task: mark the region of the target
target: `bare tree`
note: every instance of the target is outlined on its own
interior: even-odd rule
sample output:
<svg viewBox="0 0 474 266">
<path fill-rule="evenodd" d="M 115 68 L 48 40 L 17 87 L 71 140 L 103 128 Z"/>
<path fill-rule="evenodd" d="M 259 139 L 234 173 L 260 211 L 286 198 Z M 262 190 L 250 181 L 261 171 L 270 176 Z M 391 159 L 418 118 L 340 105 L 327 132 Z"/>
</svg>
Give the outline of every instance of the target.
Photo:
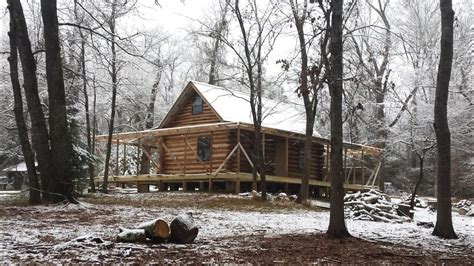
<svg viewBox="0 0 474 266">
<path fill-rule="evenodd" d="M 452 224 L 451 189 L 451 141 L 447 115 L 447 106 L 449 91 L 449 86 L 451 75 L 453 56 L 453 31 L 454 13 L 451 0 L 440 0 L 441 20 L 441 51 L 438 70 L 434 112 L 434 125 L 437 142 L 437 153 L 438 157 L 437 166 L 437 199 L 438 205 L 436 225 L 432 234 L 442 238 L 449 239 L 456 239 L 457 237 Z"/>
<path fill-rule="evenodd" d="M 236 51 L 240 62 L 244 67 L 250 91 L 250 103 L 251 111 L 254 127 L 254 149 L 253 153 L 255 161 L 253 172 L 253 188 L 256 189 L 256 182 L 257 173 L 260 177 L 262 194 L 263 201 L 267 198 L 266 192 L 265 163 L 264 152 L 262 148 L 262 123 L 263 119 L 262 108 L 263 103 L 262 101 L 263 87 L 262 83 L 263 79 L 263 65 L 268 56 L 268 51 L 262 51 L 265 42 L 272 42 L 278 35 L 277 28 L 272 29 L 269 21 L 272 15 L 275 11 L 274 4 L 267 6 L 264 12 L 259 12 L 256 0 L 249 1 L 248 10 L 250 16 L 244 16 L 241 11 L 239 0 L 236 0 L 232 9 L 237 19 L 242 39 L 242 47 L 245 54 L 241 57 L 232 44 L 230 48 Z M 253 20 L 256 33 L 251 41 L 251 33 L 246 24 L 250 21 L 246 21 L 246 17 Z"/>
<path fill-rule="evenodd" d="M 219 81 L 219 69 L 218 65 L 223 44 L 221 38 L 218 36 L 225 36 L 228 29 L 228 24 L 227 17 L 229 4 L 230 0 L 226 0 L 226 3 L 222 7 L 222 9 L 219 20 L 216 22 L 213 31 L 209 36 L 213 38 L 212 49 L 209 55 L 210 63 L 209 78 L 208 83 L 213 85 L 217 85 Z"/>
<path fill-rule="evenodd" d="M 322 88 L 324 83 L 319 81 L 326 78 L 322 70 L 324 65 L 322 60 L 309 66 L 308 48 L 313 43 L 311 40 L 307 41 L 305 36 L 306 34 L 304 29 L 309 13 L 307 0 L 303 1 L 303 6 L 301 9 L 293 0 L 289 0 L 293 16 L 293 20 L 297 32 L 299 43 L 299 51 L 301 59 L 301 66 L 299 82 L 299 86 L 296 91 L 303 99 L 306 117 L 306 124 L 304 148 L 304 164 L 303 173 L 298 202 L 306 202 L 309 197 L 309 179 L 312 160 L 312 142 L 317 105 L 318 105 L 318 93 Z M 313 30 L 313 36 L 322 36 L 319 41 L 320 45 L 320 50 L 326 51 L 329 38 L 329 32 L 324 27 L 318 26 L 324 30 L 320 31 Z M 323 75 L 322 79 L 319 75 Z M 315 19 L 310 17 L 310 20 Z"/>
<path fill-rule="evenodd" d="M 27 167 L 27 171 L 30 189 L 29 202 L 31 204 L 41 204 L 41 199 L 40 188 L 35 163 L 34 153 L 31 147 L 28 135 L 28 131 L 24 116 L 23 103 L 21 88 L 19 80 L 18 67 L 17 36 L 16 38 L 17 31 L 15 28 L 15 24 L 12 11 L 10 13 L 10 29 L 9 33 L 10 43 L 10 55 L 8 59 L 10 66 L 10 75 L 14 99 L 14 112 L 18 135 L 25 163 Z"/>
<path fill-rule="evenodd" d="M 358 66 L 357 71 L 361 73 L 358 81 L 362 83 L 372 94 L 376 106 L 375 113 L 375 146 L 381 149 L 385 149 L 388 135 L 385 119 L 385 106 L 386 96 L 390 88 L 389 78 L 391 71 L 388 66 L 390 61 L 390 52 L 392 47 L 391 32 L 391 25 L 386 14 L 389 1 L 377 0 L 377 4 L 372 4 L 371 1 L 366 1 L 371 10 L 375 11 L 382 21 L 382 27 L 383 31 L 382 40 L 376 40 L 377 44 L 371 41 L 377 34 L 378 25 L 368 25 L 359 29 L 362 33 L 357 32 L 357 38 L 352 30 L 350 36 L 355 53 Z M 379 176 L 379 186 L 383 191 L 384 179 L 383 177 L 384 161 L 382 157 L 382 164 Z M 378 45 L 380 43 L 383 45 Z"/>
<path fill-rule="evenodd" d="M 158 90 L 162 75 L 163 71 L 163 66 L 159 59 L 157 64 L 158 66 L 156 70 L 156 76 L 150 92 L 150 98 L 146 108 L 145 123 L 145 129 L 149 129 L 153 128 L 154 124 L 155 110 L 155 104 L 158 92 Z M 149 174 L 150 164 L 150 160 L 148 157 L 149 154 L 151 154 L 151 147 L 145 147 L 145 151 L 142 154 L 141 158 L 140 173 L 145 174 Z"/>
<path fill-rule="evenodd" d="M 330 163 L 331 167 L 330 174 L 331 189 L 330 200 L 330 217 L 329 226 L 327 232 L 328 236 L 332 238 L 338 238 L 350 236 L 345 224 L 344 215 L 344 191 L 343 184 L 344 180 L 343 169 L 343 151 L 342 109 L 343 81 L 343 42 L 342 38 L 343 22 L 343 0 L 332 0 L 330 4 L 331 11 L 330 43 L 331 63 L 326 66 L 329 70 L 329 89 L 331 97 L 330 113 L 331 127 L 331 148 Z M 328 10 L 323 11 L 328 15 Z M 321 3 L 321 8 L 324 8 Z"/>
<path fill-rule="evenodd" d="M 107 143 L 105 163 L 105 170 L 103 179 L 102 190 L 103 194 L 108 192 L 108 171 L 110 164 L 111 151 L 112 141 L 112 135 L 114 131 L 114 123 L 116 107 L 116 103 L 118 82 L 117 77 L 118 73 L 117 64 L 116 37 L 116 22 L 117 14 L 116 14 L 118 2 L 117 0 L 113 0 L 112 4 L 111 13 L 108 22 L 109 29 L 111 42 L 110 41 L 111 56 L 109 74 L 111 78 L 112 84 L 112 90 L 111 113 L 109 123 L 108 138 Z"/>
<path fill-rule="evenodd" d="M 38 87 L 36 67 L 36 62 L 32 50 L 22 6 L 20 0 L 9 0 L 9 9 L 12 14 L 14 21 L 16 32 L 16 41 L 22 68 L 25 94 L 28 110 L 31 120 L 31 130 L 32 146 L 35 152 L 38 163 L 38 168 L 40 172 L 41 187 L 43 192 L 43 200 L 51 200 L 51 195 L 48 191 L 52 176 L 51 171 L 50 158 L 51 158 L 49 146 L 49 136 L 44 114 L 38 92 Z"/>
<path fill-rule="evenodd" d="M 50 143 L 51 151 L 51 164 L 54 165 L 53 169 L 54 182 L 51 182 L 51 191 L 56 194 L 65 195 L 70 202 L 77 202 L 72 196 L 73 188 L 71 165 L 70 158 L 71 160 L 72 148 L 67 121 L 66 102 L 62 63 L 61 59 L 59 38 L 57 8 L 56 0 L 41 0 L 41 8 L 44 27 L 44 34 L 46 57 L 46 73 L 48 86 L 49 106 Z M 61 201 L 62 197 L 55 196 L 54 201 Z"/>
</svg>

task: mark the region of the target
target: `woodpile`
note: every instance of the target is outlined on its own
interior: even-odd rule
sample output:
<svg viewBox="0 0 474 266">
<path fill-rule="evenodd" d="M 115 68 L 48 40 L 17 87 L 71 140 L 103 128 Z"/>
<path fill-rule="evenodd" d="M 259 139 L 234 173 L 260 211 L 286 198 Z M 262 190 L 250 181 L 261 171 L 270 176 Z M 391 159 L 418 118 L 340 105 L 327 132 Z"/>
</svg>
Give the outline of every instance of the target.
<svg viewBox="0 0 474 266">
<path fill-rule="evenodd" d="M 179 215 L 175 217 L 169 225 L 164 219 L 157 219 L 141 223 L 135 228 L 130 229 L 122 227 L 119 228 L 119 233 L 116 237 L 117 242 L 145 242 L 150 241 L 154 243 L 163 243 L 167 242 L 171 243 L 188 244 L 193 242 L 198 233 L 198 228 L 195 223 L 191 212 Z"/>
<path fill-rule="evenodd" d="M 410 221 L 411 219 L 405 215 L 401 215 L 397 211 L 398 207 L 397 204 L 392 203 L 389 196 L 376 190 L 371 190 L 367 192 L 359 192 L 344 196 L 346 216 L 352 219 L 357 220 L 380 221 L 390 223 L 400 223 Z"/>
<path fill-rule="evenodd" d="M 419 199 L 417 194 L 415 197 L 414 203 L 415 203 L 414 207 L 424 208 L 428 207 L 427 201 L 426 203 L 425 201 Z M 401 200 L 402 204 L 410 205 L 412 195 L 411 194 L 405 197 L 401 197 L 403 198 Z"/>
<path fill-rule="evenodd" d="M 286 193 L 282 192 L 281 193 L 275 194 L 267 193 L 267 198 L 271 201 L 281 201 L 283 202 L 294 201 L 297 199 L 297 195 L 287 195 Z M 251 192 L 247 192 L 239 193 L 238 195 L 242 197 L 254 199 L 252 200 L 261 200 L 261 192 L 257 192 L 256 190 L 252 190 Z"/>
<path fill-rule="evenodd" d="M 452 205 L 457 211 L 459 214 L 469 216 L 474 216 L 474 210 L 472 207 L 472 202 L 468 200 L 464 199 Z"/>
</svg>

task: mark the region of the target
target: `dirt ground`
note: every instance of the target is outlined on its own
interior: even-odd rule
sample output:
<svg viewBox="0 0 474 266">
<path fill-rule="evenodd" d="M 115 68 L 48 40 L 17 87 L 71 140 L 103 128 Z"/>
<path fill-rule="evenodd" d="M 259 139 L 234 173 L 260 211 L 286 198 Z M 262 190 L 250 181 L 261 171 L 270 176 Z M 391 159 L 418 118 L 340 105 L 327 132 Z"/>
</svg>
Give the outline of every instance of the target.
<svg viewBox="0 0 474 266">
<path fill-rule="evenodd" d="M 325 210 L 297 205 L 291 202 L 281 203 L 265 203 L 233 197 L 195 193 L 197 194 L 178 194 L 155 196 L 139 196 L 119 195 L 102 197 L 96 196 L 80 199 L 84 203 L 78 206 L 53 205 L 49 206 L 22 206 L 22 201 L 0 201 L 0 263 L 174 263 L 196 263 L 203 264 L 226 263 L 277 264 L 306 264 L 310 263 L 431 264 L 470 265 L 474 263 L 472 244 L 458 246 L 452 250 L 435 250 L 420 246 L 411 246 L 390 242 L 389 238 L 385 242 L 367 239 L 355 238 L 340 240 L 327 239 L 323 230 L 314 230 L 289 219 L 294 216 L 300 220 L 321 214 L 326 215 Z M 200 234 L 192 245 L 141 243 L 117 243 L 114 239 L 118 226 L 130 226 L 158 216 L 171 220 L 174 215 L 192 209 L 195 214 L 195 219 L 200 229 Z M 254 223 L 244 223 L 245 217 L 249 219 L 268 219 L 269 223 L 278 224 L 272 227 Z M 277 229 L 282 227 L 281 234 Z M 228 221 L 235 217 L 235 221 Z"/>
</svg>

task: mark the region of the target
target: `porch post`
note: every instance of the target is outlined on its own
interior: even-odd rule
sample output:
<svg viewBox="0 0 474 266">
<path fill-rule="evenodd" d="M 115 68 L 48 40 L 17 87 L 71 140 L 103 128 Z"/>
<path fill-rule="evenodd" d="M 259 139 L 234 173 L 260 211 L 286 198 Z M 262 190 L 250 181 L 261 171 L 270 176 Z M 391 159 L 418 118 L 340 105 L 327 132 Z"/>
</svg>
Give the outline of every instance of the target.
<svg viewBox="0 0 474 266">
<path fill-rule="evenodd" d="M 137 177 L 140 173 L 140 150 L 141 140 L 142 139 L 138 138 L 137 149 L 137 163 L 136 161 L 137 165 L 136 164 Z"/>
<path fill-rule="evenodd" d="M 184 145 L 184 163 L 183 174 L 186 175 L 186 171 L 187 159 L 187 147 L 186 142 L 187 138 L 187 134 L 185 134 L 183 139 Z"/>
<path fill-rule="evenodd" d="M 241 169 L 241 151 L 240 146 L 237 150 L 236 164 L 237 168 L 237 173 L 240 174 Z M 237 128 L 237 144 L 240 144 L 241 140 L 240 123 Z"/>
</svg>

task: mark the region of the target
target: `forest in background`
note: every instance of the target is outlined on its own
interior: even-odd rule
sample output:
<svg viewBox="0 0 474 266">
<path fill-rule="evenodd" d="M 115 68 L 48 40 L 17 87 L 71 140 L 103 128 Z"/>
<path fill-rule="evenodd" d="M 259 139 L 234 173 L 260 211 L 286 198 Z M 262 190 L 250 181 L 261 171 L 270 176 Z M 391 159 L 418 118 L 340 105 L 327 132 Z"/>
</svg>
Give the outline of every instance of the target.
<svg viewBox="0 0 474 266">
<path fill-rule="evenodd" d="M 113 132 L 137 131 L 156 126 L 188 80 L 207 82 L 235 90 L 248 91 L 247 77 L 239 56 L 243 54 L 239 23 L 223 1 L 208 4 L 203 14 L 195 18 L 182 17 L 186 26 L 181 31 L 143 27 L 149 19 L 160 20 L 152 15 L 154 10 L 167 8 L 167 2 L 141 1 L 58 1 L 59 25 L 69 123 L 74 125 L 74 148 L 77 158 L 77 179 L 87 180 L 94 134 L 108 134 L 113 90 L 117 92 Z M 434 147 L 433 109 L 439 56 L 440 20 L 438 1 L 362 1 L 348 2 L 344 7 L 344 88 L 343 107 L 344 141 L 384 147 L 385 169 L 385 181 L 408 193 L 418 177 L 420 161 L 424 162 L 425 179 L 420 188 L 422 194 L 434 195 L 436 151 Z M 472 7 L 467 1 L 457 1 L 455 6 L 453 69 L 450 86 L 448 113 L 452 139 L 452 173 L 453 195 L 461 197 L 473 197 L 474 189 L 472 81 L 472 61 L 474 38 L 472 31 Z M 242 8 L 244 23 L 254 32 L 262 32 L 266 36 L 262 44 L 262 88 L 264 97 L 304 104 L 299 94 L 301 60 L 299 43 L 290 1 L 274 1 L 260 6 L 251 2 Z M 8 13 L 2 5 L 0 94 L 1 124 L 0 165 L 7 166 L 23 160 L 13 113 L 13 99 L 10 84 L 8 61 Z M 24 7 L 32 47 L 37 64 L 40 95 L 47 116 L 48 99 L 42 21 L 39 1 L 28 1 Z M 307 34 L 308 69 L 312 69 L 314 79 L 325 79 L 320 46 L 325 42 L 323 34 L 319 34 L 326 23 L 324 15 L 317 5 L 308 5 L 302 26 Z M 322 85 L 314 90 L 316 116 L 314 129 L 324 137 L 329 137 L 330 127 L 329 119 L 330 97 L 327 87 Z M 259 16 L 252 16 L 252 10 L 259 10 Z M 180 3 L 184 8 L 191 3 L 185 1 Z"/>
</svg>

